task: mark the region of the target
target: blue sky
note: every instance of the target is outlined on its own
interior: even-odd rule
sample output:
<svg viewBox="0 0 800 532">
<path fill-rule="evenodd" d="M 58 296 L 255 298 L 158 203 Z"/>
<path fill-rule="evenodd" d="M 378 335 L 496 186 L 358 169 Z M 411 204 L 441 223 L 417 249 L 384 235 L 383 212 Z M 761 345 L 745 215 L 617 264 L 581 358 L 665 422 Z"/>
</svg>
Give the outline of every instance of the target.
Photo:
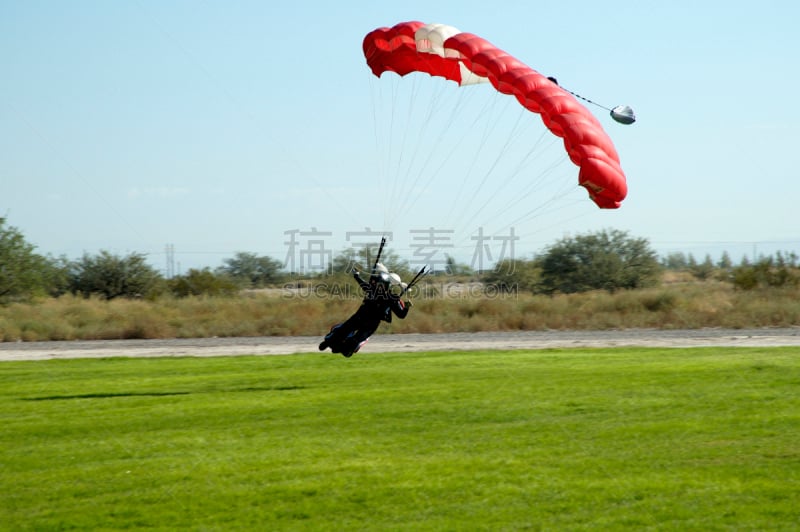
<svg viewBox="0 0 800 532">
<path fill-rule="evenodd" d="M 745 254 L 800 250 L 800 225 L 796 217 L 800 183 L 793 156 L 800 142 L 800 111 L 793 97 L 800 88 L 799 4 L 791 1 L 715 3 L 687 2 L 502 2 L 497 5 L 467 1 L 344 2 L 0 1 L 0 213 L 43 253 L 73 258 L 102 251 L 146 253 L 154 266 L 165 269 L 165 245 L 174 245 L 176 270 L 217 265 L 242 250 L 313 268 L 302 249 L 339 251 L 357 242 L 364 231 L 393 233 L 393 250 L 413 262 L 422 260 L 421 243 L 434 229 L 444 245 L 438 250 L 469 264 L 474 258 L 478 232 L 493 236 L 483 261 L 499 258 L 504 237 L 515 231 L 515 256 L 530 256 L 562 237 L 611 227 L 649 240 L 656 251 L 717 255 L 725 249 L 737 261 Z M 598 210 L 577 186 L 577 168 L 565 163 L 552 172 L 553 185 L 567 187 L 566 196 L 556 201 L 548 189 L 523 197 L 529 182 L 543 174 L 559 144 L 517 174 L 522 156 L 502 152 L 513 127 L 499 120 L 489 136 L 478 135 L 439 170 L 422 166 L 428 155 L 411 151 L 409 136 L 419 140 L 430 125 L 422 118 L 388 124 L 383 113 L 401 107 L 395 93 L 409 88 L 395 77 L 373 78 L 362 57 L 361 42 L 367 31 L 409 20 L 446 23 L 483 37 L 570 89 L 606 106 L 631 104 L 639 120 L 629 127 L 614 123 L 602 109 L 592 107 L 617 147 L 628 180 L 629 196 L 618 211 Z M 484 110 L 505 105 L 495 96 L 428 80 L 410 84 L 432 92 L 401 104 L 414 109 L 427 106 L 445 85 L 447 103 Z M 429 147 L 435 154 L 449 151 L 464 126 L 457 119 L 441 126 L 447 140 Z M 541 123 L 533 116 L 531 136 L 513 142 L 540 143 Z M 503 166 L 484 181 L 482 171 L 500 159 Z M 504 206 L 515 197 L 523 201 L 516 212 Z M 469 169 L 457 167 L 452 160 L 471 161 Z M 511 119 L 518 120 L 517 109 L 505 108 Z M 396 156 L 411 164 L 401 171 Z"/>
</svg>

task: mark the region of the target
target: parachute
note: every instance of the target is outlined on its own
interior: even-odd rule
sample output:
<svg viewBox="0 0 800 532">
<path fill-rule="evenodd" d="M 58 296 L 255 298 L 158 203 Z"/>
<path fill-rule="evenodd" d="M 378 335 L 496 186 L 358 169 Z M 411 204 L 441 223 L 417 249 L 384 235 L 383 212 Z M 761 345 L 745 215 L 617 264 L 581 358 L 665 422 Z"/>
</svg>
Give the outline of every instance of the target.
<svg viewBox="0 0 800 532">
<path fill-rule="evenodd" d="M 547 129 L 562 139 L 569 159 L 579 168 L 578 183 L 587 190 L 590 198 L 601 208 L 618 209 L 627 194 L 626 179 L 615 147 L 597 119 L 588 109 L 578 102 L 574 94 L 560 87 L 554 79 L 544 76 L 482 38 L 443 24 L 428 24 L 412 21 L 398 24 L 390 28 L 379 28 L 367 34 L 363 42 L 363 52 L 368 65 L 375 76 L 379 77 L 385 72 L 394 72 L 402 77 L 415 71 L 455 81 L 459 86 L 488 83 L 502 94 L 513 95 L 524 108 L 539 115 Z M 631 123 L 636 119 L 628 106 L 618 106 L 611 112 L 614 119 L 624 123 Z"/>
</svg>

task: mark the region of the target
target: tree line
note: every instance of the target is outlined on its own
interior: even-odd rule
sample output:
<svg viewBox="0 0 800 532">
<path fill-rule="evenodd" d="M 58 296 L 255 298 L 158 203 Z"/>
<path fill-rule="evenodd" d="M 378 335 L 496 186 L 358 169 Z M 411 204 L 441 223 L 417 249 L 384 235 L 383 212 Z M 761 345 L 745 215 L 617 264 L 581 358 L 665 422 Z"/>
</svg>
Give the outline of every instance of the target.
<svg viewBox="0 0 800 532">
<path fill-rule="evenodd" d="M 156 298 L 167 295 L 176 297 L 233 295 L 244 289 L 268 287 L 302 282 L 306 283 L 323 282 L 329 287 L 349 282 L 349 274 L 361 262 L 356 250 L 348 249 L 335 256 L 327 272 L 301 276 L 284 271 L 280 262 L 272 258 L 247 252 L 238 252 L 217 268 L 191 269 L 184 274 L 166 278 L 148 263 L 144 254 L 117 255 L 107 251 L 84 255 L 76 260 L 40 255 L 19 230 L 0 217 L 0 303 L 30 300 L 39 297 L 56 297 L 68 293 L 111 300 L 117 298 Z M 533 258 L 503 260 L 493 270 L 476 272 L 448 256 L 445 268 L 436 274 L 459 280 L 477 280 L 502 292 L 523 291 L 546 295 L 602 290 L 610 292 L 649 287 L 660 283 L 665 270 L 683 271 L 700 281 L 714 280 L 731 283 L 737 289 L 750 290 L 762 287 L 780 287 L 797 286 L 800 281 L 800 267 L 796 253 L 779 253 L 750 262 L 746 257 L 736 266 L 725 252 L 717 263 L 708 256 L 702 261 L 695 260 L 692 254 L 672 253 L 660 259 L 646 239 L 634 237 L 623 231 L 610 229 L 560 239 Z M 384 256 L 388 266 L 406 278 L 413 274 L 409 264 L 392 252 Z"/>
</svg>

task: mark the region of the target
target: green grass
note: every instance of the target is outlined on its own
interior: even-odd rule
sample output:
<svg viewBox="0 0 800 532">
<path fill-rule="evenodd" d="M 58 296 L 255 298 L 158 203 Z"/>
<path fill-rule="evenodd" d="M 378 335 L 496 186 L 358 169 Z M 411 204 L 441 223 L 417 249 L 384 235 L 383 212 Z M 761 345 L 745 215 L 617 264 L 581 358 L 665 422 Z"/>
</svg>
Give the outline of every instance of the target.
<svg viewBox="0 0 800 532">
<path fill-rule="evenodd" d="M 0 372 L 0 528 L 7 530 L 187 529 L 200 530 L 796 530 L 800 517 L 800 355 L 797 348 L 617 349 L 391 354 L 359 354 L 349 360 L 330 355 L 251 357 L 78 360 L 1 363 Z"/>
</svg>

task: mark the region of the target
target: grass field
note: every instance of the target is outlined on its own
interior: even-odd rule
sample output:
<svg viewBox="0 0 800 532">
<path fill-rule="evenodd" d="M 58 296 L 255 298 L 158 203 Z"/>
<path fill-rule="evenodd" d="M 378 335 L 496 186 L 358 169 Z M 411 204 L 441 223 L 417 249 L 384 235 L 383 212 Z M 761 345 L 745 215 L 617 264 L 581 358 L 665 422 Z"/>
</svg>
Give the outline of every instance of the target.
<svg viewBox="0 0 800 532">
<path fill-rule="evenodd" d="M 333 355 L 44 361 L 0 363 L 0 527 L 6 530 L 188 529 L 205 530 L 797 530 L 800 519 L 800 352 L 797 348 L 607 349 L 357 355 L 348 360 Z"/>
</svg>

